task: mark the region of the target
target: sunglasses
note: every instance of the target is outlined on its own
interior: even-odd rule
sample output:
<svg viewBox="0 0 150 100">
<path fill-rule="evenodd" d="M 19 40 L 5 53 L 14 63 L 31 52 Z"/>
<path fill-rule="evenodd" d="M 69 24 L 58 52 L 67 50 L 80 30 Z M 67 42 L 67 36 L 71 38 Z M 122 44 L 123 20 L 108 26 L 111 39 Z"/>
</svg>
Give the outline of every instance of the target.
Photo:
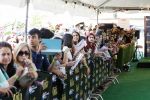
<svg viewBox="0 0 150 100">
<path fill-rule="evenodd" d="M 30 53 L 27 51 L 21 51 L 17 54 L 20 56 L 24 56 L 23 55 L 29 56 Z"/>
</svg>

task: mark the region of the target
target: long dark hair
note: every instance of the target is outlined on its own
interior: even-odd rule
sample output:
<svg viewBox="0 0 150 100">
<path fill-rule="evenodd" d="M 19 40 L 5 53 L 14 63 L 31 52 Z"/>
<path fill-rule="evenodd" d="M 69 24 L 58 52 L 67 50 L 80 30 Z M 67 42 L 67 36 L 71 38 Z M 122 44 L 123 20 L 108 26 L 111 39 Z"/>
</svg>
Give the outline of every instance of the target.
<svg viewBox="0 0 150 100">
<path fill-rule="evenodd" d="M 75 33 L 79 36 L 79 40 L 76 42 L 80 42 L 81 41 L 81 37 L 79 33 L 80 32 L 74 31 L 72 33 L 72 37 L 74 32 Z M 76 43 L 73 41 L 74 44 L 78 44 Z"/>
<path fill-rule="evenodd" d="M 66 47 L 72 48 L 73 44 L 72 42 L 73 36 L 70 34 L 65 34 L 63 37 L 63 46 L 68 46 Z"/>
<path fill-rule="evenodd" d="M 48 29 L 44 28 L 41 28 L 40 30 L 41 34 L 41 38 L 44 39 L 49 39 L 53 37 L 54 35 L 54 33 Z"/>
<path fill-rule="evenodd" d="M 84 48 L 85 52 L 89 52 L 88 51 L 90 48 L 92 51 L 93 54 L 94 52 L 96 47 L 96 43 L 91 43 L 88 39 L 88 38 L 91 34 L 94 38 L 95 40 L 95 35 L 92 33 L 91 33 L 87 36 L 86 40 L 87 44 L 88 45 Z"/>
<path fill-rule="evenodd" d="M 0 49 L 4 47 L 6 47 L 10 49 L 12 54 L 12 49 L 11 45 L 7 42 L 2 41 L 1 43 L 0 41 Z M 12 55 L 12 59 L 10 63 L 9 63 L 7 67 L 7 71 L 10 71 L 11 72 L 14 65 L 13 54 Z"/>
</svg>

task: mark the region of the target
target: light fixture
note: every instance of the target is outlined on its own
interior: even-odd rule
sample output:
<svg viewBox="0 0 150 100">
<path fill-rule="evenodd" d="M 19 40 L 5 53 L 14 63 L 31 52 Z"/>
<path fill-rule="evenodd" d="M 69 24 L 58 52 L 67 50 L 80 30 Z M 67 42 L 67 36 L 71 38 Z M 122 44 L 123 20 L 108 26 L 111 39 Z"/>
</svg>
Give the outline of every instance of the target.
<svg viewBox="0 0 150 100">
<path fill-rule="evenodd" d="M 69 2 L 65 1 L 66 4 Z"/>
<path fill-rule="evenodd" d="M 75 5 L 77 2 L 74 2 Z"/>
</svg>

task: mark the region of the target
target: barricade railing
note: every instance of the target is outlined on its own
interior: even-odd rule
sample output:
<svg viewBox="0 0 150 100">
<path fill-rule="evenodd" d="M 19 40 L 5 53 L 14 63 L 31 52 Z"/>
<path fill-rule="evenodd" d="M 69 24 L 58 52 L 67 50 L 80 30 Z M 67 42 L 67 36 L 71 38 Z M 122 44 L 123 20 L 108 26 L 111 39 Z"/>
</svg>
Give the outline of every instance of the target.
<svg viewBox="0 0 150 100">
<path fill-rule="evenodd" d="M 26 100 L 22 97 L 30 96 L 27 98 L 30 100 L 85 100 L 90 96 L 92 92 L 98 88 L 103 82 L 107 80 L 108 77 L 112 75 L 112 67 L 113 67 L 110 61 L 103 61 L 103 59 L 96 57 L 90 62 L 88 66 L 90 67 L 91 71 L 90 75 L 87 75 L 86 71 L 86 67 L 84 67 L 84 65 L 80 63 L 78 65 L 74 70 L 71 70 L 71 68 L 66 68 L 66 72 L 67 76 L 64 80 L 51 73 L 41 71 L 37 71 L 38 73 L 38 77 L 37 82 L 34 83 L 31 87 L 27 89 L 30 92 L 26 94 L 22 91 L 19 91 L 19 97 L 21 94 L 22 99 L 22 100 Z M 21 98 L 19 99 L 20 100 L 21 100 Z"/>
<path fill-rule="evenodd" d="M 55 75 L 51 73 L 40 71 L 38 71 L 39 76 L 37 81 L 42 82 L 42 85 L 37 88 L 30 86 L 33 88 L 29 91 L 32 93 L 29 93 L 30 100 L 86 100 L 94 91 L 98 89 L 101 84 L 102 84 L 110 77 L 114 74 L 113 71 L 114 64 L 112 59 L 107 60 L 103 60 L 103 59 L 99 57 L 96 57 L 91 60 L 88 59 L 88 66 L 89 66 L 91 71 L 90 75 L 87 75 L 86 72 L 86 68 L 83 64 L 79 63 L 77 67 L 73 70 L 70 69 L 72 68 L 66 68 L 66 72 L 67 76 L 65 79 L 61 79 Z M 118 55 L 117 63 L 119 68 L 121 67 L 127 62 L 131 61 L 133 56 L 134 50 L 134 42 L 123 47 L 122 46 Z M 96 96 L 98 96 L 103 100 L 103 98 L 96 94 Z M 34 89 L 36 90 L 31 90 Z M 120 61 L 120 65 L 119 63 Z"/>
</svg>

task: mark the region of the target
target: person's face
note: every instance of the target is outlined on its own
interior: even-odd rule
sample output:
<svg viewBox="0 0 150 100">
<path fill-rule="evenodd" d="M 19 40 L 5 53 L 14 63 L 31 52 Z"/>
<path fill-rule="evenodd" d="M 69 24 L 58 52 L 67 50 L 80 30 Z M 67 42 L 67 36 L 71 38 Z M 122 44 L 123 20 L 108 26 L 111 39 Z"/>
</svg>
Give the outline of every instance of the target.
<svg viewBox="0 0 150 100">
<path fill-rule="evenodd" d="M 100 39 L 100 35 L 96 35 L 95 38 L 96 41 L 99 41 Z"/>
<path fill-rule="evenodd" d="M 38 46 L 41 40 L 38 36 L 39 35 L 35 34 L 33 35 L 29 35 L 28 37 L 28 41 L 30 46 Z"/>
<path fill-rule="evenodd" d="M 25 59 L 29 59 L 30 53 L 27 47 L 26 46 L 22 48 L 19 52 L 17 56 L 18 63 L 19 62 L 21 63 L 24 62 Z"/>
<path fill-rule="evenodd" d="M 73 35 L 73 40 L 74 42 L 78 42 L 79 40 L 79 35 L 76 33 L 71 34 Z"/>
<path fill-rule="evenodd" d="M 62 57 L 62 53 L 59 53 L 56 55 L 57 59 L 61 59 Z"/>
<path fill-rule="evenodd" d="M 106 39 L 109 39 L 109 36 L 107 34 Z"/>
<path fill-rule="evenodd" d="M 19 35 L 18 38 L 19 42 L 22 41 L 20 42 L 24 41 L 24 37 L 21 35 Z"/>
<path fill-rule="evenodd" d="M 7 65 L 11 62 L 12 58 L 12 53 L 10 49 L 11 48 L 6 47 L 2 47 L 0 50 L 0 63 L 4 65 Z"/>
<path fill-rule="evenodd" d="M 105 35 L 103 35 L 103 40 L 106 40 L 107 38 L 107 36 Z"/>
<path fill-rule="evenodd" d="M 94 37 L 95 36 L 91 35 L 88 37 L 88 41 L 92 43 L 96 42 L 95 41 Z"/>
</svg>

